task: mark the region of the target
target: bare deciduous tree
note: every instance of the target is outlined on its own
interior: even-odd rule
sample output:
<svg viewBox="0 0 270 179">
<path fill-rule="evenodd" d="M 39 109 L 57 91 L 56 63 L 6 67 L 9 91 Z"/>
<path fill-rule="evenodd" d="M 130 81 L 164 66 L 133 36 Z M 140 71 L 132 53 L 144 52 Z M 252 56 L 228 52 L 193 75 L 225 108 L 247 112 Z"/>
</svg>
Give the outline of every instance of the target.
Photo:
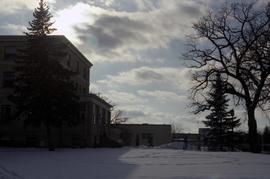
<svg viewBox="0 0 270 179">
<path fill-rule="evenodd" d="M 119 110 L 113 110 L 112 118 L 111 119 L 111 123 L 114 124 L 120 124 L 126 122 L 128 119 L 128 117 L 123 117 L 123 111 Z"/>
<path fill-rule="evenodd" d="M 178 133 L 182 133 L 184 130 L 184 128 L 181 124 L 174 122 L 171 123 L 171 129 L 172 127 L 171 131 L 172 129 L 171 133 L 173 134 Z"/>
<path fill-rule="evenodd" d="M 259 152 L 257 132 L 257 123 L 255 117 L 255 109 L 259 107 L 263 110 L 269 110 L 270 90 L 270 3 L 263 7 L 257 3 L 233 3 L 229 5 L 224 5 L 220 11 L 216 12 L 210 12 L 198 22 L 193 25 L 193 29 L 197 32 L 195 35 L 190 37 L 191 42 L 188 51 L 184 55 L 187 60 L 191 60 L 192 64 L 191 67 L 195 68 L 192 80 L 196 83 L 192 89 L 192 97 L 196 106 L 195 113 L 205 110 L 209 108 L 204 101 L 206 101 L 204 94 L 210 86 L 209 82 L 213 80 L 216 72 L 220 73 L 225 81 L 226 88 L 225 92 L 233 96 L 235 100 L 235 104 L 244 106 L 248 115 L 248 120 L 250 148 L 252 152 Z"/>
</svg>

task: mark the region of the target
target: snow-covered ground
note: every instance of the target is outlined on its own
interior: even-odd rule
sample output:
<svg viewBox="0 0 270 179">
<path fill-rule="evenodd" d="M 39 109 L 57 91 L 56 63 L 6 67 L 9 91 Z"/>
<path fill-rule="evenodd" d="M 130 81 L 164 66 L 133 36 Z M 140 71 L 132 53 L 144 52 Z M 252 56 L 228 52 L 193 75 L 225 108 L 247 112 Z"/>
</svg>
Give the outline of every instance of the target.
<svg viewBox="0 0 270 179">
<path fill-rule="evenodd" d="M 270 178 L 270 155 L 245 153 L 239 152 L 232 153 L 228 152 L 199 152 L 163 149 L 132 149 L 128 148 L 116 149 L 59 149 L 54 152 L 49 152 L 44 149 L 18 149 L 0 148 L 0 179 L 202 179 L 266 179 Z"/>
</svg>

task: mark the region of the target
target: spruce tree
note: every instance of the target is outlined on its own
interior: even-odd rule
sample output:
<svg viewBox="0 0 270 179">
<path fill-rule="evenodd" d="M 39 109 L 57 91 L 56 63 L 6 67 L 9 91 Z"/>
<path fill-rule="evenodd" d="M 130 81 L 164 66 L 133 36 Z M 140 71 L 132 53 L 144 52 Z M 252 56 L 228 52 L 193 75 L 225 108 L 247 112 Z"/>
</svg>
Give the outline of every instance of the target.
<svg viewBox="0 0 270 179">
<path fill-rule="evenodd" d="M 48 34 L 50 34 L 56 30 L 56 29 L 51 27 L 54 23 L 55 22 L 51 22 L 51 18 L 53 17 L 50 12 L 49 9 L 48 5 L 42 0 L 40 0 L 39 5 L 34 11 L 33 14 L 34 19 L 30 22 L 29 23 L 30 28 L 29 26 L 27 29 L 29 32 L 24 32 L 28 35 L 39 36 L 44 36 Z"/>
<path fill-rule="evenodd" d="M 202 121 L 206 126 L 210 128 L 207 139 L 207 142 L 210 150 L 224 150 L 224 147 L 232 147 L 233 145 L 233 129 L 238 126 L 240 125 L 240 120 L 235 118 L 234 116 L 234 112 L 235 111 L 231 110 L 228 111 L 228 103 L 229 99 L 226 98 L 225 91 L 225 86 L 223 82 L 219 73 L 217 73 L 216 78 L 213 83 L 212 86 L 211 92 L 209 94 L 209 100 L 207 100 L 208 105 L 210 108 L 211 113 L 210 114 L 206 116 L 206 121 Z"/>
<path fill-rule="evenodd" d="M 29 24 L 28 32 L 25 32 L 27 39 L 27 45 L 25 49 L 22 49 L 16 61 L 17 66 L 16 71 L 15 92 L 10 98 L 16 105 L 17 111 L 16 116 L 19 118 L 24 120 L 26 126 L 29 125 L 41 125 L 46 127 L 47 139 L 47 143 L 49 150 L 54 150 L 52 131 L 52 127 L 60 127 L 65 123 L 74 124 L 79 109 L 78 98 L 75 93 L 71 78 L 75 74 L 61 65 L 61 60 L 63 60 L 66 55 L 65 49 L 62 42 L 54 36 L 47 36 L 57 29 L 52 28 L 53 22 L 51 22 L 52 15 L 50 14 L 48 5 L 41 0 L 40 0 L 39 5 L 35 10 L 33 14 L 34 18 Z"/>
</svg>

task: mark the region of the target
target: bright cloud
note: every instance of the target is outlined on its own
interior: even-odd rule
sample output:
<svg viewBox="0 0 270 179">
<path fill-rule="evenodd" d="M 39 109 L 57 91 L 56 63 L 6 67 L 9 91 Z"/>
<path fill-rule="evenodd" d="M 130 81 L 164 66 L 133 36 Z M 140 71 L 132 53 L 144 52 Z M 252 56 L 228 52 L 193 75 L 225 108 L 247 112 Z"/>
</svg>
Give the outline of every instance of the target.
<svg viewBox="0 0 270 179">
<path fill-rule="evenodd" d="M 121 85 L 140 86 L 151 85 L 155 84 L 157 88 L 158 85 L 163 86 L 165 85 L 168 88 L 175 88 L 179 90 L 185 90 L 189 89 L 191 84 L 190 82 L 189 69 L 185 68 L 180 69 L 176 68 L 162 67 L 157 68 L 147 67 L 139 67 L 141 68 L 136 68 L 129 71 L 122 72 L 117 75 L 113 76 L 114 75 L 108 75 L 106 80 L 101 80 L 97 82 L 103 84 L 107 84 L 110 86 Z"/>
<path fill-rule="evenodd" d="M 76 33 L 75 28 L 76 26 L 80 26 L 80 28 L 83 28 L 83 25 L 88 24 L 92 24 L 94 20 L 90 13 L 94 8 L 91 6 L 87 4 L 83 3 L 77 3 L 76 5 L 67 7 L 67 8 L 60 10 L 56 12 L 55 19 L 56 23 L 54 24 L 57 29 L 57 33 L 60 34 L 65 35 L 72 41 L 77 44 L 81 44 L 81 42 Z"/>
<path fill-rule="evenodd" d="M 206 6 L 203 4 L 199 4 L 194 1 L 178 1 L 170 0 L 169 2 L 159 1 L 149 1 L 149 2 L 137 0 L 138 1 L 129 1 L 136 5 L 139 11 L 124 11 L 111 8 L 107 9 L 103 9 L 95 5 L 100 4 L 106 4 L 111 7 L 118 3 L 115 1 L 99 1 L 99 3 L 95 3 L 89 4 L 80 2 L 73 6 L 57 11 L 56 22 L 59 32 L 71 38 L 72 41 L 81 44 L 82 49 L 90 56 L 93 57 L 94 62 L 115 61 L 128 62 L 132 62 L 136 61 L 135 55 L 140 53 L 140 50 L 153 49 L 168 48 L 168 44 L 175 38 L 184 38 L 186 34 L 190 32 L 192 24 L 195 21 L 205 12 Z M 90 52 L 84 47 L 86 46 L 90 47 Z"/>
<path fill-rule="evenodd" d="M 21 25 L 13 24 L 4 24 L 6 25 L 1 25 L 0 28 L 11 32 L 14 34 L 18 34 L 20 35 L 27 30 L 25 26 Z"/>
<path fill-rule="evenodd" d="M 209 7 L 211 8 L 220 5 L 224 1 L 204 0 L 109 0 L 79 0 L 75 1 L 67 0 L 48 0 L 55 22 L 54 26 L 59 30 L 55 33 L 64 35 L 74 43 L 78 48 L 94 65 L 91 69 L 91 90 L 97 93 L 101 92 L 108 100 L 116 104 L 118 109 L 123 110 L 125 115 L 131 119 L 127 122 L 134 123 L 173 123 L 178 124 L 187 132 L 197 132 L 197 126 L 203 127 L 201 121 L 204 120 L 204 115 L 196 116 L 190 113 L 190 109 L 186 107 L 189 102 L 187 98 L 189 90 L 191 86 L 191 70 L 185 67 L 180 59 L 185 47 L 185 37 L 192 32 L 192 23 L 196 21 L 203 16 Z M 38 0 L 0 0 L 0 33 L 5 34 L 21 34 L 27 25 L 27 21 L 32 19 L 31 13 L 37 5 Z"/>
<path fill-rule="evenodd" d="M 140 96 L 148 98 L 153 98 L 163 103 L 174 102 L 182 102 L 187 100 L 187 97 L 184 95 L 179 95 L 173 92 L 167 91 L 163 91 L 159 90 L 151 91 L 139 90 L 138 93 Z"/>
<path fill-rule="evenodd" d="M 113 101 L 113 103 L 117 103 L 115 104 L 121 106 L 127 105 L 142 104 L 147 102 L 147 99 L 141 98 L 132 93 L 130 93 L 119 91 L 111 90 L 107 92 L 106 95 L 109 99 Z"/>
<path fill-rule="evenodd" d="M 17 12 L 18 10 L 23 9 L 29 9 L 33 10 L 38 4 L 39 1 L 35 0 L 1 0 L 0 3 L 0 14 L 13 14 Z M 57 1 L 55 0 L 47 0 L 46 3 L 47 1 L 49 5 L 54 3 Z"/>
</svg>

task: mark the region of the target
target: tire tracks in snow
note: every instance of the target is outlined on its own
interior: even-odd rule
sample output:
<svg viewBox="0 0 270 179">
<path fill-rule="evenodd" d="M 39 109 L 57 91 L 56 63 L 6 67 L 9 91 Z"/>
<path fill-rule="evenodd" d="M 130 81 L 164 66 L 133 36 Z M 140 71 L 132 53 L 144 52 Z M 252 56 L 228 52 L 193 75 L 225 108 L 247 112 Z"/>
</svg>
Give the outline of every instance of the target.
<svg viewBox="0 0 270 179">
<path fill-rule="evenodd" d="M 5 168 L 6 167 L 0 165 L 0 179 L 25 179 L 24 177 L 17 174 L 16 172 L 12 171 L 9 170 Z"/>
</svg>

